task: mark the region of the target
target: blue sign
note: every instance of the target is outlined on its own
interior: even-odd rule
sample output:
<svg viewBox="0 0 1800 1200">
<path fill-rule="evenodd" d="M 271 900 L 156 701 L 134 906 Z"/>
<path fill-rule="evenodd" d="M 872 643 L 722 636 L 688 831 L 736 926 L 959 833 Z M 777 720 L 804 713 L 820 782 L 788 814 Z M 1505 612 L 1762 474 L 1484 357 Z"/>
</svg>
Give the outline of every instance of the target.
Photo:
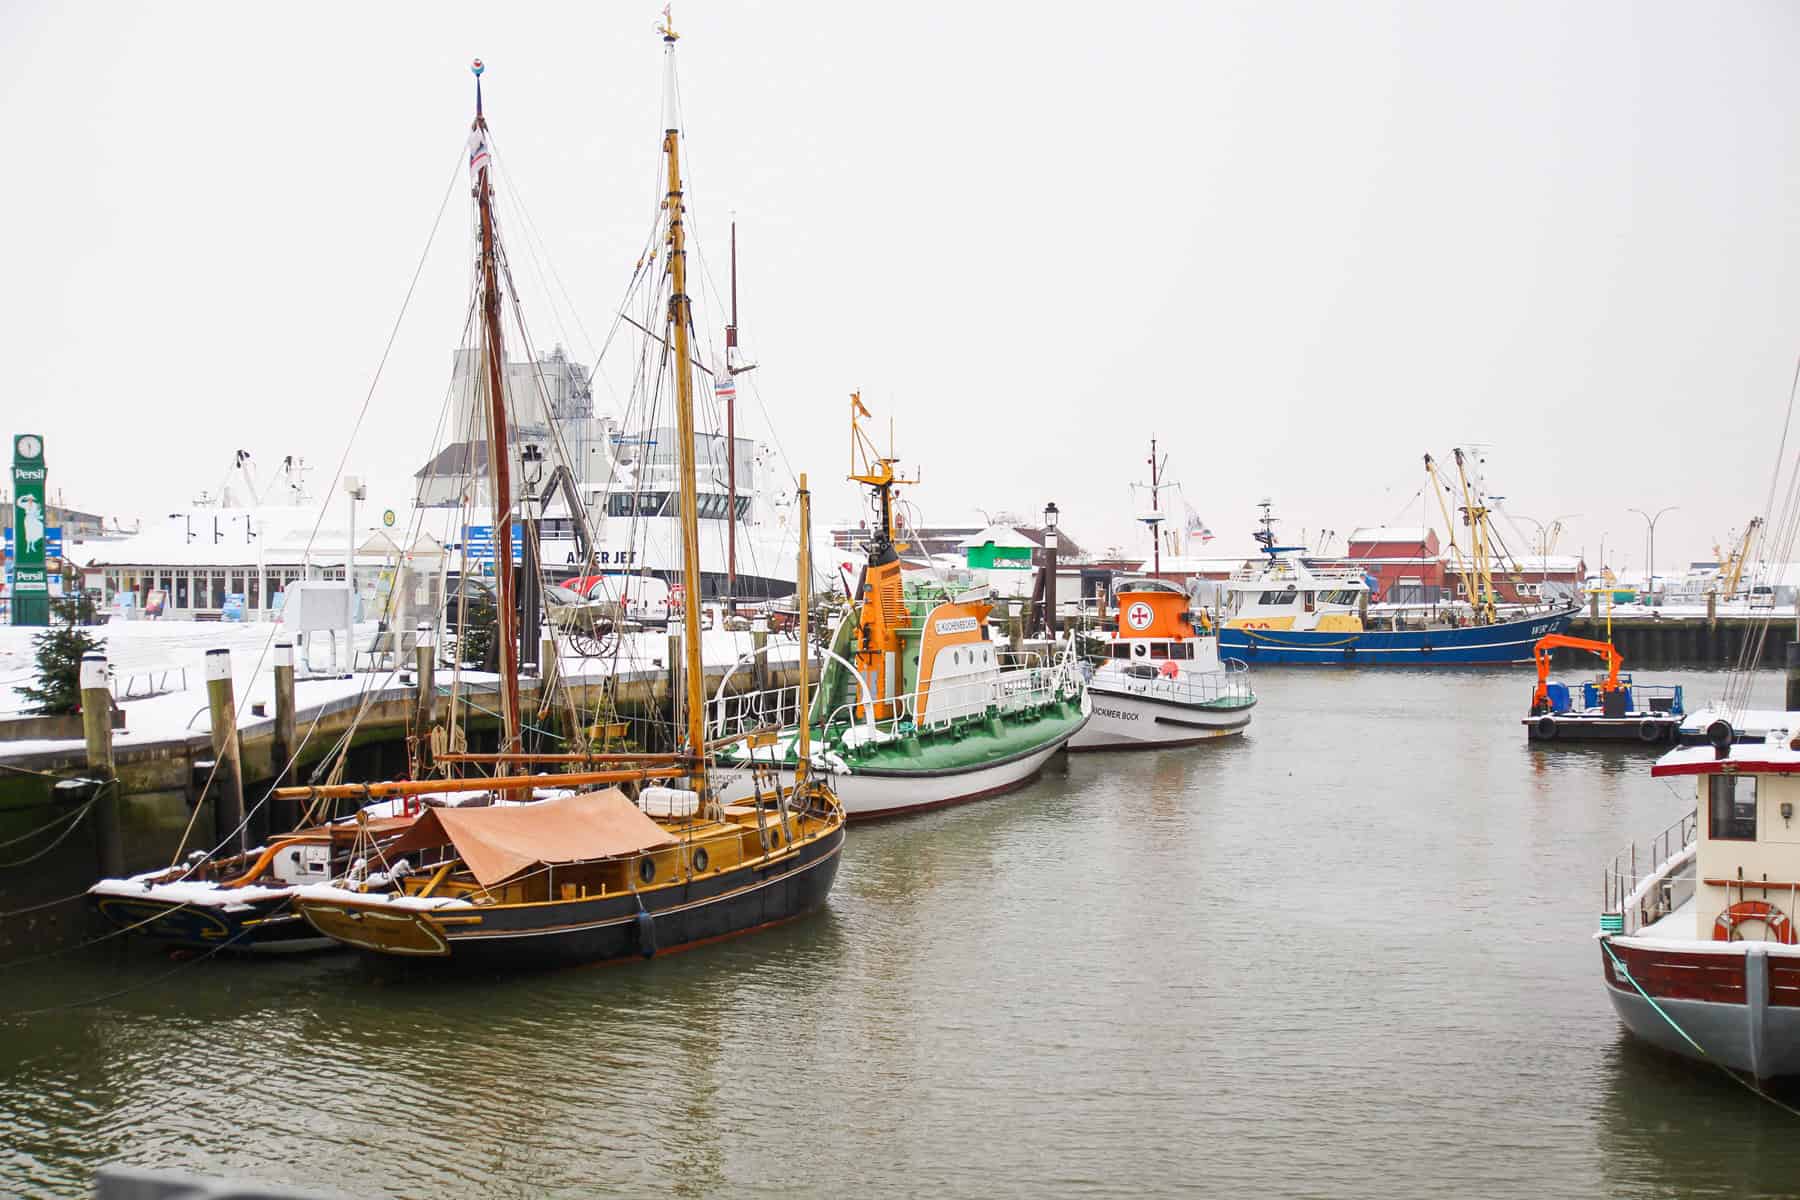
<svg viewBox="0 0 1800 1200">
<path fill-rule="evenodd" d="M 45 560 L 57 560 L 63 556 L 63 529 L 59 526 L 45 526 Z M 13 564 L 14 560 L 14 530 L 9 527 L 4 530 L 4 582 L 10 589 L 14 582 Z M 52 593 L 61 594 L 62 578 L 61 574 L 53 572 L 47 575 L 47 581 Z"/>
<path fill-rule="evenodd" d="M 229 593 L 225 598 L 225 602 L 221 611 L 221 616 L 223 621 L 242 622 L 245 616 L 246 598 L 244 593 Z"/>
<path fill-rule="evenodd" d="M 491 561 L 494 557 L 493 531 L 492 526 L 470 526 L 463 527 L 463 554 L 466 560 Z M 512 526 L 512 552 L 516 561 L 522 554 L 522 525 L 516 521 Z"/>
</svg>

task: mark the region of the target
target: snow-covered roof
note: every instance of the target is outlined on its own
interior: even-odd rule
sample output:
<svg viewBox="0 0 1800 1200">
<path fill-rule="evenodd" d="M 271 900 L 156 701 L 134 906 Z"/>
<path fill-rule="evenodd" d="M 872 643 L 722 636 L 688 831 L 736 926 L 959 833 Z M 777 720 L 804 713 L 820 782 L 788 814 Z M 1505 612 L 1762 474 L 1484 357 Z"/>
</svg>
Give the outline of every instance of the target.
<svg viewBox="0 0 1800 1200">
<path fill-rule="evenodd" d="M 342 564 L 346 539 L 342 505 L 320 517 L 318 509 L 286 507 L 277 508 L 201 510 L 171 515 L 130 537 L 104 542 L 91 542 L 69 552 L 72 562 L 86 556 L 85 567 L 97 569 L 113 566 L 221 567 L 312 563 L 316 565 Z M 359 523 L 363 546 L 397 541 L 406 534 L 402 529 L 383 530 L 377 523 Z M 415 542 L 427 542 L 418 551 L 436 553 L 441 547 L 423 533 Z M 380 509 L 364 508 L 379 518 Z M 397 552 L 370 549 L 369 554 Z"/>
<path fill-rule="evenodd" d="M 959 544 L 964 550 L 991 544 L 1000 548 L 1013 548 L 1036 549 L 1037 543 L 1027 538 L 1012 526 L 995 524 L 988 527 L 962 540 Z"/>
<path fill-rule="evenodd" d="M 1491 571 L 1496 575 L 1522 574 L 1526 576 L 1543 573 L 1556 574 L 1577 574 L 1585 569 L 1584 560 L 1579 556 L 1557 555 L 1543 556 L 1529 555 L 1515 558 L 1494 558 Z M 1456 555 L 1445 554 L 1440 560 L 1447 571 L 1460 572 Z"/>
<path fill-rule="evenodd" d="M 1243 556 L 1223 557 L 1203 557 L 1164 554 L 1159 561 L 1162 574 L 1216 575 L 1229 575 L 1245 564 L 1246 560 Z M 1146 574 L 1153 574 L 1157 568 L 1157 561 L 1146 557 L 1136 570 Z"/>
<path fill-rule="evenodd" d="M 1374 526 L 1355 529 L 1349 534 L 1348 541 L 1352 543 L 1399 543 L 1411 545 L 1424 543 L 1434 532 L 1427 527 L 1408 527 Z"/>
</svg>

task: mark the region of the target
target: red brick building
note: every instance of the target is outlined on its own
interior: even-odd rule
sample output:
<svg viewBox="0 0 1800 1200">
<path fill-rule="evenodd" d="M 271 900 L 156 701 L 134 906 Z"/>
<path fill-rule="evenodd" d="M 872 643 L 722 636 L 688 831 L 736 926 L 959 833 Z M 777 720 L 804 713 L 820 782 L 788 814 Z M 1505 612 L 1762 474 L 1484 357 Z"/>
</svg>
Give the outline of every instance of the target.
<svg viewBox="0 0 1800 1200">
<path fill-rule="evenodd" d="M 1379 603 L 1431 604 L 1443 597 L 1446 580 L 1438 539 L 1434 530 L 1422 527 L 1378 527 L 1357 528 L 1349 536 L 1346 560 L 1361 568 L 1377 582 L 1371 601 Z"/>
</svg>

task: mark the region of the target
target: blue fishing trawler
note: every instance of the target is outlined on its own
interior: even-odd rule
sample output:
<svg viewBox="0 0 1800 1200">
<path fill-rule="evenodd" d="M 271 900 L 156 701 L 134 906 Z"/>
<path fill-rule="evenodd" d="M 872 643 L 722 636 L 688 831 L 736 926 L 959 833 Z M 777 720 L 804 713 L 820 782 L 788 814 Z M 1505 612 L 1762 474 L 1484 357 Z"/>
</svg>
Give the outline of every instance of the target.
<svg viewBox="0 0 1800 1200">
<path fill-rule="evenodd" d="M 1451 606 L 1411 616 L 1393 615 L 1372 619 L 1367 615 L 1373 581 L 1356 565 L 1318 563 L 1307 559 L 1304 546 L 1277 544 L 1268 503 L 1264 501 L 1261 527 L 1254 535 L 1261 547 L 1262 561 L 1244 564 L 1223 586 L 1219 653 L 1254 664 L 1312 664 L 1406 666 L 1506 664 L 1532 661 L 1534 644 L 1545 636 L 1565 631 L 1579 610 L 1574 607 L 1500 619 L 1489 573 L 1483 567 L 1469 572 L 1478 592 L 1469 605 Z M 1485 509 L 1476 507 L 1477 519 L 1485 517 Z"/>
</svg>

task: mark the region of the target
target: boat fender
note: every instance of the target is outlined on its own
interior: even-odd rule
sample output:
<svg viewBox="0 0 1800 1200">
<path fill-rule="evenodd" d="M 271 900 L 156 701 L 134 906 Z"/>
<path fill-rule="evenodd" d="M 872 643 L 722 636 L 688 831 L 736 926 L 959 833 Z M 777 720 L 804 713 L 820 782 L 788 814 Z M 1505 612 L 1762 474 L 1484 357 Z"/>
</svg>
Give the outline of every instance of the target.
<svg viewBox="0 0 1800 1200">
<path fill-rule="evenodd" d="M 637 933 L 639 949 L 643 957 L 652 958 L 657 951 L 654 917 L 640 906 L 636 916 Z"/>
<path fill-rule="evenodd" d="M 1796 944 L 1792 921 L 1779 907 L 1765 901 L 1755 900 L 1744 900 L 1730 906 L 1716 918 L 1713 934 L 1714 941 L 1732 941 L 1738 924 L 1744 921 L 1757 920 L 1764 922 L 1777 942 L 1788 945 Z"/>
<path fill-rule="evenodd" d="M 1535 729 L 1539 738 L 1545 740 L 1554 740 L 1557 735 L 1558 729 L 1556 721 L 1551 716 L 1543 716 L 1537 721 Z"/>
<path fill-rule="evenodd" d="M 1643 743 L 1653 743 L 1661 739 L 1663 731 L 1661 725 L 1653 719 L 1645 718 L 1639 722 L 1637 729 L 1637 735 Z"/>
</svg>

